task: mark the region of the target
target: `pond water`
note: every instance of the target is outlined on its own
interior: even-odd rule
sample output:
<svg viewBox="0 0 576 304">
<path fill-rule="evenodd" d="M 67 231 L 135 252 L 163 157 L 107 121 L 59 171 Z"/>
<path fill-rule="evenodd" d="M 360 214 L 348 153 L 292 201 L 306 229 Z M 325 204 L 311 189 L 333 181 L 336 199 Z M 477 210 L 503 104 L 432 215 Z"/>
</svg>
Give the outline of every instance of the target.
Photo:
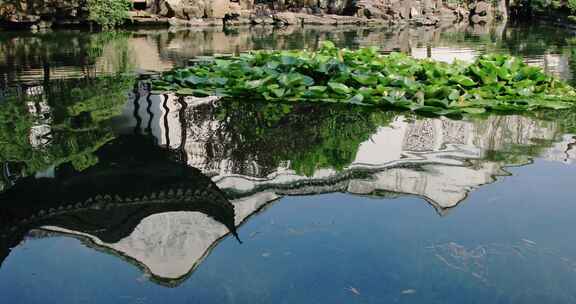
<svg viewBox="0 0 576 304">
<path fill-rule="evenodd" d="M 401 28 L 292 28 L 276 30 L 262 28 L 214 29 L 177 31 L 157 30 L 109 34 L 77 32 L 22 33 L 0 32 L 0 274 L 0 300 L 11 303 L 576 303 L 576 237 L 572 236 L 576 215 L 576 111 L 543 112 L 526 115 L 489 115 L 459 119 L 421 117 L 408 113 L 377 111 L 354 107 L 275 104 L 151 94 L 147 84 L 136 79 L 133 72 L 150 74 L 185 64 L 193 56 L 268 48 L 317 48 L 324 39 L 352 48 L 375 45 L 385 52 L 402 51 L 417 57 L 468 61 L 485 52 L 512 53 L 574 84 L 576 69 L 575 34 L 553 27 L 520 27 L 501 25 L 489 27 Z"/>
</svg>

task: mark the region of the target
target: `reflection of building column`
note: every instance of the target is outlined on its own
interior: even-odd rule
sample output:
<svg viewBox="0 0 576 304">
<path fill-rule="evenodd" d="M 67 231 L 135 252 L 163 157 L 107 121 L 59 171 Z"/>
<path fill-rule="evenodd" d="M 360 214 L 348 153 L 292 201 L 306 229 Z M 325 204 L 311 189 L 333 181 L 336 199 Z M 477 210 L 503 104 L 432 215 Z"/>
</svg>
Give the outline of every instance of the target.
<svg viewBox="0 0 576 304">
<path fill-rule="evenodd" d="M 231 233 L 226 226 L 204 213 L 187 211 L 171 211 L 153 214 L 141 220 L 130 234 L 116 242 L 107 242 L 102 240 L 95 235 L 55 225 L 44 226 L 40 227 L 45 231 L 60 233 L 84 238 L 89 240 L 91 244 L 128 259 L 134 261 L 161 283 L 176 285 L 184 280 L 201 264 L 203 260 L 222 239 Z M 229 202 L 234 206 L 234 224 L 237 228 L 265 206 L 280 196 L 270 192 L 263 192 Z"/>
<path fill-rule="evenodd" d="M 200 169 L 204 172 L 218 174 L 221 168 L 225 168 L 232 164 L 227 163 L 222 155 L 221 139 L 217 138 L 220 122 L 214 118 L 214 109 L 213 102 L 218 99 L 212 97 L 202 98 L 180 98 L 173 94 L 164 94 L 158 95 L 150 94 L 148 88 L 139 86 L 133 94 L 125 107 L 121 116 L 114 119 L 114 126 L 117 132 L 123 134 L 135 132 L 150 134 L 155 138 L 158 145 L 179 152 L 179 159 L 191 166 Z"/>
<path fill-rule="evenodd" d="M 179 149 L 182 145 L 182 122 L 180 116 L 180 111 L 183 107 L 176 96 L 172 94 L 153 95 L 149 93 L 149 89 L 145 85 L 139 84 L 131 96 L 124 108 L 121 116 L 114 118 L 114 123 L 115 131 L 121 134 L 128 134 L 133 132 L 150 134 L 155 137 L 158 145 L 172 149 Z"/>
<path fill-rule="evenodd" d="M 160 134 L 154 134 L 159 141 L 159 145 L 167 147 L 171 149 L 178 149 L 182 144 L 182 126 L 180 118 L 180 110 L 183 106 L 178 102 L 178 97 L 172 94 L 166 95 L 162 106 L 163 110 L 162 123 L 160 129 Z"/>
</svg>

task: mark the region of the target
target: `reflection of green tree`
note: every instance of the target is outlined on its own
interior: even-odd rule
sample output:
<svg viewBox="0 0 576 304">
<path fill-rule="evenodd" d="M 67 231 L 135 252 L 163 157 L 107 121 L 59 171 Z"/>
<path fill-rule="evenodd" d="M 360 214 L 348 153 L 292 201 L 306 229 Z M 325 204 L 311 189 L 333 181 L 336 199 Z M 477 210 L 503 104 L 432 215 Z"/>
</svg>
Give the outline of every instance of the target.
<svg viewBox="0 0 576 304">
<path fill-rule="evenodd" d="M 509 144 L 497 150 L 490 150 L 486 151 L 484 160 L 501 163 L 502 165 L 513 166 L 521 166 L 530 163 L 533 159 L 543 155 L 546 149 L 552 146 L 555 141 L 540 141 L 529 145 Z"/>
<path fill-rule="evenodd" d="M 561 51 L 562 47 L 567 45 L 566 40 L 572 35 L 563 28 L 548 26 L 530 26 L 525 28 L 509 30 L 505 28 L 502 33 L 498 33 L 493 27 L 489 32 L 482 34 L 478 34 L 466 31 L 441 33 L 441 40 L 452 45 L 467 46 L 476 49 L 481 46 L 485 52 L 500 52 L 505 51 L 511 55 L 524 57 L 529 56 L 542 55 L 548 52 L 556 53 Z"/>
<path fill-rule="evenodd" d="M 9 165 L 12 169 L 17 168 L 19 172 L 13 173 L 18 176 L 25 176 L 36 173 L 65 162 L 71 162 L 76 169 L 82 170 L 96 163 L 97 159 L 92 153 L 105 143 L 114 138 L 111 130 L 104 122 L 109 118 L 119 114 L 126 99 L 126 94 L 133 85 L 133 79 L 129 77 L 118 76 L 79 80 L 50 82 L 50 87 L 46 87 L 45 99 L 50 108 L 49 117 L 40 117 L 30 112 L 29 107 L 37 106 L 42 97 L 29 97 L 25 98 L 11 97 L 3 103 L 0 112 L 0 162 Z M 40 146 L 34 147 L 30 141 L 31 127 L 44 124 L 49 126 L 49 134 L 45 135 L 46 142 Z"/>
<path fill-rule="evenodd" d="M 63 32 L 31 33 L 24 33 L 0 32 L 0 69 L 6 69 L 6 73 L 16 73 L 23 67 L 48 69 L 60 66 L 68 66 L 79 67 L 73 72 L 68 71 L 66 77 L 79 76 L 85 76 L 88 72 L 85 68 L 95 64 L 100 57 L 114 57 L 114 72 L 125 72 L 129 70 L 129 61 L 127 57 L 128 47 L 128 39 L 131 34 L 124 32 L 107 32 L 95 33 L 64 31 Z M 113 50 L 114 54 L 106 53 L 106 49 Z"/>
<path fill-rule="evenodd" d="M 231 101 L 222 103 L 218 108 L 219 120 L 224 123 L 225 134 L 232 134 L 232 140 L 228 141 L 225 150 L 232 152 L 231 159 L 238 163 L 254 160 L 266 168 L 274 170 L 284 161 L 290 161 L 290 167 L 300 174 L 311 175 L 319 168 L 331 168 L 339 170 L 350 164 L 355 158 L 359 145 L 375 133 L 378 127 L 387 125 L 395 115 L 391 112 L 373 111 L 356 107 L 341 107 L 337 105 L 333 107 L 321 107 L 313 105 L 298 105 L 251 103 Z M 262 172 L 266 174 L 271 172 Z"/>
<path fill-rule="evenodd" d="M 570 68 L 573 74 L 573 76 L 571 82 L 572 85 L 576 85 L 576 38 L 572 38 L 568 40 L 569 46 L 569 55 L 570 61 L 569 59 Z"/>
<path fill-rule="evenodd" d="M 86 53 L 89 58 L 95 59 L 103 56 L 105 47 L 111 45 L 117 50 L 121 58 L 125 58 L 128 54 L 128 38 L 130 37 L 130 33 L 126 32 L 101 32 L 96 34 L 92 34 L 90 37 L 91 38 L 89 42 L 86 46 Z M 122 65 L 118 67 L 117 72 L 127 72 L 128 65 L 127 67 L 128 59 L 119 61 Z"/>
<path fill-rule="evenodd" d="M 475 117 L 473 121 L 477 133 L 484 142 L 483 148 L 485 151 L 483 161 L 496 162 L 504 166 L 519 166 L 531 163 L 533 159 L 543 156 L 546 152 L 550 148 L 561 139 L 564 134 L 576 132 L 576 112 L 570 110 L 566 111 L 541 111 L 526 113 L 521 117 L 509 116 L 495 116 Z M 538 131 L 532 134 L 531 131 Z"/>
<path fill-rule="evenodd" d="M 558 125 L 559 129 L 565 134 L 576 134 L 576 110 L 567 110 L 563 111 L 548 111 L 540 113 L 536 113 L 538 118 L 544 120 L 554 122 Z"/>
</svg>

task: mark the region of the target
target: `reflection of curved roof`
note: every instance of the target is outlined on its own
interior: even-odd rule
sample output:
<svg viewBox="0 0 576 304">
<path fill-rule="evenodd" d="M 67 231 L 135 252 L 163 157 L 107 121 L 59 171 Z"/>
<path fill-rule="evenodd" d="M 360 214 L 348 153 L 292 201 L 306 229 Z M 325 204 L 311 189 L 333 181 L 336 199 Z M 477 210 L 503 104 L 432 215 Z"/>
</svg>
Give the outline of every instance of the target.
<svg viewBox="0 0 576 304">
<path fill-rule="evenodd" d="M 159 284 L 170 287 L 177 286 L 189 277 L 216 246 L 223 239 L 229 234 L 229 230 L 223 225 L 201 212 L 176 211 L 155 214 L 143 219 L 129 235 L 116 242 L 110 243 L 82 231 L 70 230 L 57 226 L 41 226 L 43 231 L 79 238 L 90 248 L 117 256 L 141 269 L 153 281 Z M 278 197 L 273 194 L 269 193 L 260 193 L 250 197 L 232 201 L 235 211 L 235 220 L 237 227 Z"/>
<path fill-rule="evenodd" d="M 170 160 L 162 149 L 148 143 L 146 137 L 138 136 L 123 136 L 101 149 L 97 154 L 100 160 L 98 164 L 80 173 L 65 167 L 58 171 L 56 178 L 27 178 L 22 180 L 13 187 L 0 195 L 0 203 L 3 207 L 0 211 L 0 228 L 2 260 L 9 252 L 10 248 L 18 244 L 29 230 L 48 226 L 79 235 L 88 235 L 102 243 L 118 243 L 135 234 L 142 223 L 155 216 L 173 212 L 183 212 L 200 214 L 226 234 L 230 232 L 235 233 L 234 207 L 212 181 L 197 170 Z M 127 148 L 143 152 L 136 155 L 126 154 Z"/>
<path fill-rule="evenodd" d="M 0 216 L 11 221 L 0 227 L 3 255 L 18 243 L 28 230 L 36 228 L 80 238 L 90 247 L 116 255 L 141 268 L 156 282 L 170 286 L 177 285 L 189 276 L 222 238 L 270 202 L 282 196 L 337 192 L 383 197 L 399 194 L 415 195 L 427 200 L 441 215 L 464 200 L 472 189 L 494 181 L 497 175 L 506 174 L 501 167 L 508 163 L 486 157 L 491 153 L 505 150 L 510 146 L 535 146 L 539 139 L 548 142 L 556 139 L 557 131 L 554 124 L 542 125 L 528 118 L 514 116 L 494 117 L 479 121 L 455 121 L 442 118 L 411 120 L 399 116 L 388 125 L 380 124 L 368 139 L 357 146 L 351 163 L 343 169 L 317 168 L 311 176 L 304 176 L 291 168 L 291 160 L 282 160 L 274 167 L 259 161 L 268 158 L 257 153 L 271 153 L 264 149 L 256 152 L 241 148 L 242 140 L 221 127 L 222 118 L 217 117 L 212 99 L 179 99 L 171 95 L 150 96 L 142 86 L 121 115 L 112 120 L 116 133 L 124 134 L 97 152 L 99 163 L 81 172 L 74 171 L 68 164 L 58 167 L 52 179 L 38 173 L 35 178 L 23 179 L 10 189 L 0 195 L 0 203 L 7 207 L 0 212 Z M 255 153 L 240 158 L 250 163 L 235 163 L 232 153 Z M 154 136 L 130 135 L 134 133 L 146 133 Z"/>
</svg>

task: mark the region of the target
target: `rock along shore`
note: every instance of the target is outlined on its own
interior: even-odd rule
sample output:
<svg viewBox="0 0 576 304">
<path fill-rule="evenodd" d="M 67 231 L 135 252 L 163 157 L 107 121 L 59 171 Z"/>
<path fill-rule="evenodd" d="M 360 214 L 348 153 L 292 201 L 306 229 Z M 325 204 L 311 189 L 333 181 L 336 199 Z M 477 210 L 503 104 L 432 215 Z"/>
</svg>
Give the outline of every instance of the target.
<svg viewBox="0 0 576 304">
<path fill-rule="evenodd" d="M 130 17 L 126 24 L 137 26 L 168 26 L 193 27 L 204 26 L 267 25 L 281 26 L 296 25 L 365 25 L 408 24 L 431 26 L 441 23 L 466 23 L 481 24 L 507 19 L 508 15 L 504 0 L 491 1 L 479 0 L 473 2 L 433 0 L 321 0 L 317 1 L 303 0 L 134 0 L 134 10 L 130 12 Z M 37 29 L 56 27 L 87 26 L 89 13 L 86 7 L 86 0 L 8 0 L 0 4 L 0 28 Z"/>
</svg>

